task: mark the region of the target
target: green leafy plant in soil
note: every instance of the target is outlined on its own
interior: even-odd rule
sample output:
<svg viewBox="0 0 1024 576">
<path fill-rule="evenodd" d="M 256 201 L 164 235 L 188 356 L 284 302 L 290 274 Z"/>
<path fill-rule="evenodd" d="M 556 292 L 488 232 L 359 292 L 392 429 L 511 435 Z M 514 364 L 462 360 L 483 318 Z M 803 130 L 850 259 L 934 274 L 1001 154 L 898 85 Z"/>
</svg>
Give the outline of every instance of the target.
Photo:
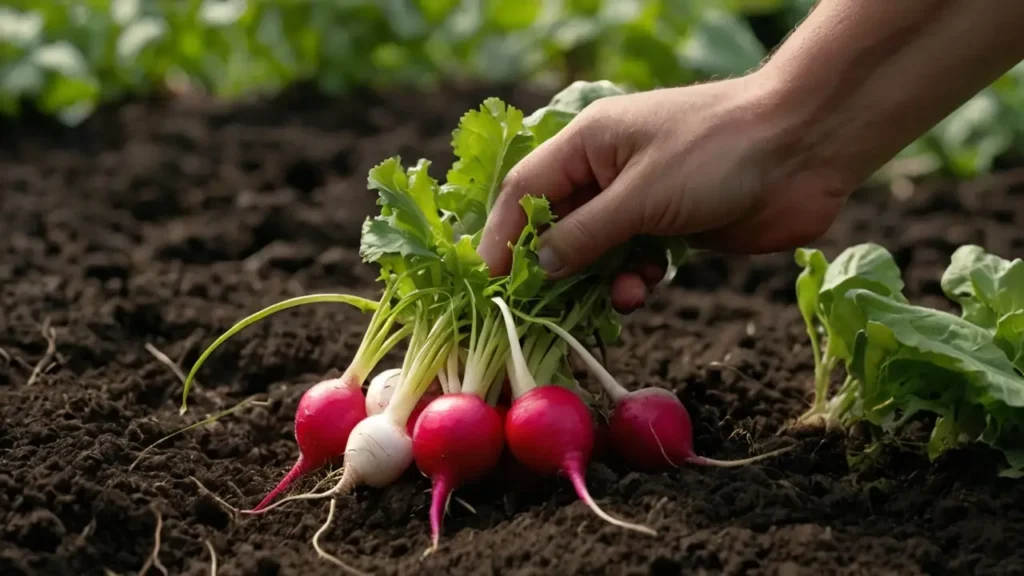
<svg viewBox="0 0 1024 576">
<path fill-rule="evenodd" d="M 931 458 L 971 442 L 981 442 L 998 450 L 1005 456 L 1004 476 L 1024 476 L 1024 260 L 1006 260 L 973 245 L 962 246 L 954 253 L 940 283 L 945 294 L 963 310 L 960 316 L 910 303 L 904 295 L 900 270 L 890 254 L 880 246 L 868 243 L 847 248 L 830 263 L 819 250 L 799 249 L 794 258 L 803 269 L 795 285 L 799 308 L 807 326 L 815 361 L 815 398 L 812 406 L 800 419 L 800 423 L 848 426 L 865 421 L 884 433 L 894 433 L 919 413 L 932 413 L 936 418 L 926 450 Z M 841 365 L 847 376 L 835 395 L 828 392 L 831 378 Z"/>
</svg>

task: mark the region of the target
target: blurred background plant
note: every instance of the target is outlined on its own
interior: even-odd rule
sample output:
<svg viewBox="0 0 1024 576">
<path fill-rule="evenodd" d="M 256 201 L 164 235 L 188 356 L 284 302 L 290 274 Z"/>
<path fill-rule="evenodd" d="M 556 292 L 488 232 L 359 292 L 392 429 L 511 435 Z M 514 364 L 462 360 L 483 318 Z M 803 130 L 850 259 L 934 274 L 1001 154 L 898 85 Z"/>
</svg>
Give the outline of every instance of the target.
<svg viewBox="0 0 1024 576">
<path fill-rule="evenodd" d="M 430 86 L 446 81 L 532 82 L 555 89 L 577 79 L 605 78 L 638 89 L 685 84 L 744 73 L 754 67 L 807 15 L 815 0 L 74 0 L 8 0 L 0 9 L 0 114 L 17 115 L 28 105 L 72 125 L 85 120 L 98 105 L 133 96 L 200 91 L 224 99 L 270 94 L 295 82 L 312 82 L 326 94 L 337 94 L 359 87 Z M 966 178 L 992 169 L 998 160 L 1024 152 L 1024 67 L 1018 66 L 902 153 L 880 176 L 895 178 L 938 172 Z"/>
</svg>

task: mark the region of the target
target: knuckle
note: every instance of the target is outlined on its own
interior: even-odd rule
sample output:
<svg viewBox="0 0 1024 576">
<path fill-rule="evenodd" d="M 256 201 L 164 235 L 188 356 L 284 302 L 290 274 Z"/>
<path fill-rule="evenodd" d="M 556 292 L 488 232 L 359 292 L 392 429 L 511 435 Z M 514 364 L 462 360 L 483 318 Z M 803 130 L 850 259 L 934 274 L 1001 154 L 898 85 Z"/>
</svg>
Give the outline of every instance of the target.
<svg viewBox="0 0 1024 576">
<path fill-rule="evenodd" d="M 555 242 L 552 243 L 552 248 L 557 251 L 563 262 L 567 264 L 575 264 L 579 258 L 582 248 L 594 240 L 593 231 L 589 221 L 583 218 L 568 218 L 552 229 L 560 228 L 558 233 L 554 235 Z"/>
</svg>

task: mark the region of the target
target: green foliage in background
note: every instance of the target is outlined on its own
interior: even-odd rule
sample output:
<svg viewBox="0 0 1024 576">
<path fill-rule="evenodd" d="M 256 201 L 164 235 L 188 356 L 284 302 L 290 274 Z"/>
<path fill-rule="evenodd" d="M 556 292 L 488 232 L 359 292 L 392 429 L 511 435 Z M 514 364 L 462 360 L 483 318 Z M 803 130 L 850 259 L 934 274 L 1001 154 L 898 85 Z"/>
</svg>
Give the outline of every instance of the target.
<svg viewBox="0 0 1024 576">
<path fill-rule="evenodd" d="M 760 64 L 768 50 L 751 29 L 751 17 L 774 24 L 780 37 L 805 16 L 815 0 L 73 0 L 8 0 L 0 9 L 0 113 L 17 114 L 26 101 L 72 125 L 83 120 L 101 103 L 136 94 L 200 90 L 225 99 L 272 92 L 296 81 L 314 80 L 326 93 L 336 94 L 358 86 L 431 85 L 445 79 L 480 79 L 500 82 L 536 81 L 558 88 L 578 79 L 606 79 L 638 89 L 682 84 L 743 73 Z M 1009 151 L 1024 150 L 1024 70 L 1014 70 L 905 152 L 894 168 L 905 174 L 942 169 L 960 177 L 988 170 L 994 158 Z"/>
</svg>

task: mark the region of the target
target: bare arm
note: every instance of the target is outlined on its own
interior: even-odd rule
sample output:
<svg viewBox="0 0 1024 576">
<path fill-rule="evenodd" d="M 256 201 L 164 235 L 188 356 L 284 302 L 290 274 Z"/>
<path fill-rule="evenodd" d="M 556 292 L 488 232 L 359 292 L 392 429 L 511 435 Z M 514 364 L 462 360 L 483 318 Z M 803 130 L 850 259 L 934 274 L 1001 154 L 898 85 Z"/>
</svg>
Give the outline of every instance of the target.
<svg viewBox="0 0 1024 576">
<path fill-rule="evenodd" d="M 763 67 L 743 77 L 685 87 L 649 91 L 597 100 L 557 135 L 532 152 L 508 174 L 478 249 L 495 275 L 507 272 L 510 261 L 508 243 L 517 239 L 526 220 L 517 201 L 524 194 L 545 195 L 559 208 L 559 221 L 542 236 L 541 265 L 554 276 L 564 276 L 592 263 L 608 250 L 638 234 L 682 236 L 698 247 L 734 252 L 753 253 L 787 250 L 813 241 L 828 230 L 850 193 L 898 152 L 1024 57 L 1024 0 L 823 0 Z M 640 306 L 649 290 L 635 270 L 624 272 L 612 295 L 620 310 Z"/>
<path fill-rule="evenodd" d="M 778 118 L 788 139 L 807 138 L 799 146 L 849 178 L 848 186 L 855 186 L 951 112 L 1024 58 L 1024 2 L 1015 0 L 822 0 L 758 74 L 771 87 L 782 111 Z"/>
</svg>

